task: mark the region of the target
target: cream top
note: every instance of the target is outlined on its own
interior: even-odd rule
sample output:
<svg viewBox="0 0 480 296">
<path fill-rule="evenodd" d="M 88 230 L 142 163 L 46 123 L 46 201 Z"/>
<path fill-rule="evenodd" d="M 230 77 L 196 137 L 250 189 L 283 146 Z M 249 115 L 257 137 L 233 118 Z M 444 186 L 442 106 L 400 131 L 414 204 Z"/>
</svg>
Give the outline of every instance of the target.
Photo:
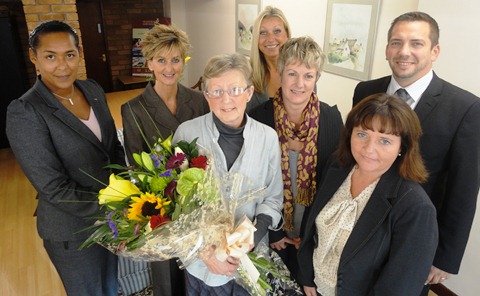
<svg viewBox="0 0 480 296">
<path fill-rule="evenodd" d="M 318 215 L 315 221 L 318 234 L 318 245 L 313 254 L 314 275 L 315 275 L 314 281 L 317 286 L 317 291 L 324 296 L 336 295 L 337 272 L 340 259 L 345 245 L 352 231 L 355 224 L 361 215 L 375 188 L 379 179 L 375 181 L 367 187 L 354 199 L 351 194 L 351 178 L 355 169 L 354 167 L 347 177 L 331 199 Z"/>
</svg>

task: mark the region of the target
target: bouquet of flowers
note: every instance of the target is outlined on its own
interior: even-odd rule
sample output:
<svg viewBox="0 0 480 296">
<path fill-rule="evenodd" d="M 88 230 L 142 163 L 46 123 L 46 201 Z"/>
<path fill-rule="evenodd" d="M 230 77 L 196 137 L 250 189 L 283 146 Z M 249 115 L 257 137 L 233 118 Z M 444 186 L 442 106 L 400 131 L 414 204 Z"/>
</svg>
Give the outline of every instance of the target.
<svg viewBox="0 0 480 296">
<path fill-rule="evenodd" d="M 183 268 L 197 259 L 212 255 L 212 246 L 216 246 L 214 252 L 219 261 L 229 256 L 240 258 L 241 262 L 236 279 L 254 295 L 266 295 L 266 291 L 273 288 L 269 284 L 272 278 L 288 281 L 288 274 L 282 271 L 265 256 L 249 252 L 249 247 L 253 242 L 253 235 L 255 228 L 250 220 L 245 217 L 241 222 L 234 226 L 234 213 L 236 208 L 262 195 L 264 188 L 259 188 L 254 190 L 242 191 L 243 183 L 251 181 L 238 174 L 229 174 L 221 178 L 216 175 L 212 157 L 207 157 L 208 152 L 200 153 L 196 140 L 189 143 L 181 141 L 172 146 L 171 136 L 164 140 L 159 138 L 153 145 L 150 153 L 144 152 L 132 155 L 137 165 L 132 167 L 113 165 L 109 166 L 122 172 L 110 176 L 109 184 L 99 192 L 98 198 L 103 214 L 94 218 L 98 221 L 91 227 L 94 231 L 81 247 L 87 247 L 97 242 L 116 254 L 136 260 L 149 261 L 160 261 L 179 257 Z M 222 193 L 221 185 L 229 187 L 229 194 Z"/>
</svg>

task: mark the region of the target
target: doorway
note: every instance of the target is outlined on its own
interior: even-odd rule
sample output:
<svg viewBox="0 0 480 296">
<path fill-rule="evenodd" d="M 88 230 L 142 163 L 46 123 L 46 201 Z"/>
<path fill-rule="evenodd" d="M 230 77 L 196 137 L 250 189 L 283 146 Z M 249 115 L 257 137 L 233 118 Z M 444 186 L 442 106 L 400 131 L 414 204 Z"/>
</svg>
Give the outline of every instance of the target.
<svg viewBox="0 0 480 296">
<path fill-rule="evenodd" d="M 10 147 L 8 141 L 6 134 L 6 118 L 7 108 L 11 101 L 20 97 L 27 91 L 29 87 L 24 58 L 24 52 L 22 48 L 20 32 L 27 36 L 25 18 L 23 14 L 23 8 L 21 1 L 11 1 L 7 4 L 6 1 L 0 1 L 0 34 L 2 41 L 2 45 L 0 48 L 0 131 L 0 148 Z M 23 24 L 19 24 L 22 20 Z"/>
<path fill-rule="evenodd" d="M 103 18 L 103 6 L 100 0 L 95 1 L 89 0 L 76 0 L 78 18 L 81 30 L 81 34 L 87 77 L 93 79 L 101 85 L 105 92 L 112 92 L 112 79 L 108 59 L 105 32 Z"/>
</svg>

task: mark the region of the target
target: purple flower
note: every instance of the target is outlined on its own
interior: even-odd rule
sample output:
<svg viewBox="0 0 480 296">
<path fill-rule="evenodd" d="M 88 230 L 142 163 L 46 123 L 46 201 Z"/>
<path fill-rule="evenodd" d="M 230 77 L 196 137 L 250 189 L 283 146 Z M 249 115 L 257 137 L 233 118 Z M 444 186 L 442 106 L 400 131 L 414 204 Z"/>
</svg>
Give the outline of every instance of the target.
<svg viewBox="0 0 480 296">
<path fill-rule="evenodd" d="M 172 177 L 172 169 L 170 169 L 166 171 L 159 175 L 159 177 Z"/>
<path fill-rule="evenodd" d="M 109 227 L 112 231 L 114 234 L 113 238 L 116 239 L 118 236 L 118 231 L 116 226 L 113 222 L 111 218 L 111 216 L 117 211 L 115 210 L 113 211 L 112 211 L 107 215 L 107 219 Z"/>
<path fill-rule="evenodd" d="M 151 153 L 153 154 L 150 154 L 150 158 L 151 158 L 154 164 L 154 167 L 157 168 L 160 166 L 160 161 L 163 157 L 163 156 L 155 154 Z"/>
</svg>

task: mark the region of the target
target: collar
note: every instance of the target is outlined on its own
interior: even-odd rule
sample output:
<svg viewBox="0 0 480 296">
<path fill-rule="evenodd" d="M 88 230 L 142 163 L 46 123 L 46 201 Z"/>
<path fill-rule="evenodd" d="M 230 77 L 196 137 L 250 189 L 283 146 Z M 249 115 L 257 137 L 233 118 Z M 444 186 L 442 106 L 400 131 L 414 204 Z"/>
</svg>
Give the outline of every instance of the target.
<svg viewBox="0 0 480 296">
<path fill-rule="evenodd" d="M 427 74 L 413 83 L 408 86 L 404 88 L 408 93 L 414 101 L 411 106 L 413 110 L 416 106 L 433 78 L 433 70 L 430 70 Z M 390 83 L 387 89 L 387 94 L 392 95 L 400 88 L 402 88 L 392 75 Z"/>
</svg>

